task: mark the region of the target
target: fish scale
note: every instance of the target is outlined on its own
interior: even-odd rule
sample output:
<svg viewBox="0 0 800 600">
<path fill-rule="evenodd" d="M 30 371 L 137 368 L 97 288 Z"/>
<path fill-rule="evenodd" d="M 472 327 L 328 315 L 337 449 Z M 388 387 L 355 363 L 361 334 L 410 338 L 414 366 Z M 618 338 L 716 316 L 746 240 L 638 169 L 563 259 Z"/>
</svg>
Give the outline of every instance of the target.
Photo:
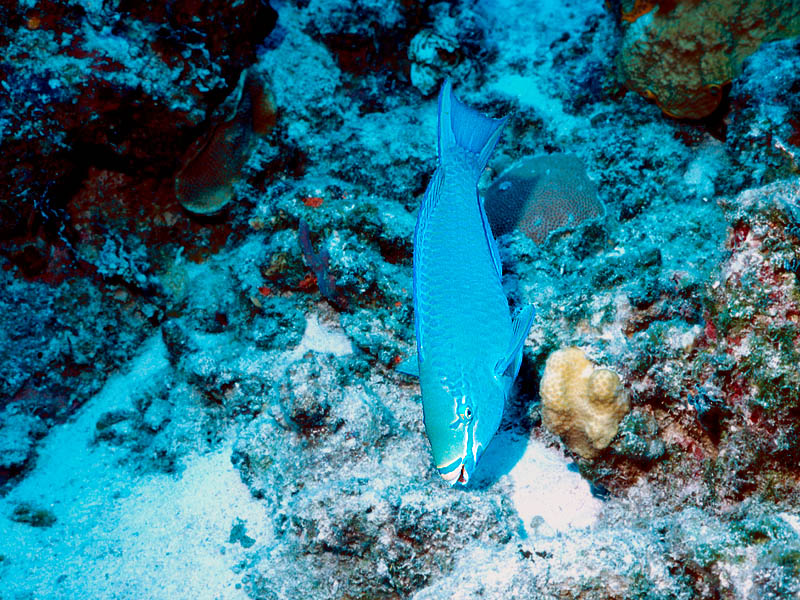
<svg viewBox="0 0 800 600">
<path fill-rule="evenodd" d="M 414 243 L 414 301 L 419 373 L 425 426 L 436 466 L 443 478 L 450 483 L 467 483 L 481 455 L 499 427 L 506 398 L 519 369 L 524 341 L 533 319 L 533 307 L 525 307 L 513 322 L 502 286 L 499 256 L 484 210 L 477 193 L 477 181 L 498 139 L 505 119 L 496 120 L 484 116 L 459 102 L 452 93 L 450 82 L 446 81 L 439 96 L 439 163 L 426 191 L 418 217 Z"/>
<path fill-rule="evenodd" d="M 478 205 L 477 191 L 474 187 L 471 191 L 464 190 L 460 197 L 451 198 L 443 197 L 431 217 L 431 222 L 425 233 L 421 255 L 425 259 L 420 263 L 419 298 L 425 308 L 426 320 L 431 321 L 429 334 L 432 339 L 461 347 L 465 350 L 484 348 L 486 343 L 495 345 L 497 354 L 503 352 L 508 344 L 497 335 L 497 327 L 510 331 L 511 323 L 506 300 L 501 283 L 495 272 L 488 246 L 483 240 L 484 236 Z M 473 179 L 464 169 L 449 169 L 444 178 L 445 187 L 452 180 Z M 425 268 L 430 263 L 432 268 Z M 481 334 L 486 336 L 482 341 Z"/>
</svg>

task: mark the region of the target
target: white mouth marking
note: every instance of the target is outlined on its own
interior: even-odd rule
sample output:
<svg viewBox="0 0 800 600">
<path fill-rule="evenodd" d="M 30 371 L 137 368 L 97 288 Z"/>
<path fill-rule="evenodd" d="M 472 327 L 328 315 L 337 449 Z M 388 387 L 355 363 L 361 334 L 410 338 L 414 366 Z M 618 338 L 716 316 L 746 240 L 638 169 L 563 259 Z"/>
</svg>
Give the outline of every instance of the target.
<svg viewBox="0 0 800 600">
<path fill-rule="evenodd" d="M 456 483 L 456 482 L 464 484 L 468 483 L 468 478 L 465 467 L 462 464 L 460 467 L 449 473 L 440 473 L 441 477 L 446 481 L 452 485 Z"/>
</svg>

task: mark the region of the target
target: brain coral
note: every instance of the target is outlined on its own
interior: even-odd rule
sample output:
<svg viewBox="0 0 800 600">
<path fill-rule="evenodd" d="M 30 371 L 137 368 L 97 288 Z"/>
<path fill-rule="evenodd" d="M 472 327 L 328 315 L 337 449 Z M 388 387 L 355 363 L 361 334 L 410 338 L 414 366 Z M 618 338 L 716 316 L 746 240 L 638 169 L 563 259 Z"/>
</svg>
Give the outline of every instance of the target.
<svg viewBox="0 0 800 600">
<path fill-rule="evenodd" d="M 548 358 L 540 385 L 543 424 L 552 432 L 562 437 L 570 449 L 585 458 L 592 458 L 609 445 L 616 433 L 620 421 L 630 408 L 627 398 L 623 393 L 619 375 L 608 369 L 595 367 L 579 348 L 570 347 L 553 352 Z"/>
<path fill-rule="evenodd" d="M 494 235 L 502 235 L 519 228 L 537 243 L 542 243 L 552 232 L 568 226 L 574 226 L 585 220 L 604 215 L 605 211 L 603 204 L 597 197 L 596 186 L 587 175 L 582 162 L 576 156 L 555 154 L 522 158 L 497 177 L 485 192 L 485 209 Z"/>
<path fill-rule="evenodd" d="M 623 2 L 621 17 L 623 22 L 628 21 L 617 59 L 620 80 L 630 89 L 655 102 L 666 114 L 678 118 L 703 118 L 715 111 L 723 96 L 723 87 L 737 76 L 745 59 L 759 48 L 762 42 L 800 35 L 800 3 L 796 0 L 713 0 L 702 2 L 673 2 L 637 2 L 627 13 Z M 668 10 L 646 10 L 656 4 L 667 5 Z"/>
</svg>

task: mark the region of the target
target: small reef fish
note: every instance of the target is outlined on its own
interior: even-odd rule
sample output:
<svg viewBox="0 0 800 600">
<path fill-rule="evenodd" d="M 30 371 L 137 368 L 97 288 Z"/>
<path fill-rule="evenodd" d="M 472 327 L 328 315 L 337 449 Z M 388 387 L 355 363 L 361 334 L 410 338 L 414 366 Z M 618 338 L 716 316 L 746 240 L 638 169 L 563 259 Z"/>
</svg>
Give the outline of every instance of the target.
<svg viewBox="0 0 800 600">
<path fill-rule="evenodd" d="M 467 483 L 484 451 L 500 425 L 506 399 L 521 364 L 523 346 L 534 317 L 533 306 L 525 306 L 512 321 L 501 281 L 501 264 L 497 247 L 477 187 L 478 180 L 500 136 L 506 118 L 494 119 L 484 116 L 462 103 L 453 95 L 451 83 L 448 79 L 441 89 L 438 107 L 438 165 L 424 195 L 415 230 L 413 263 L 415 324 L 418 367 L 426 432 L 438 472 L 450 484 Z"/>
</svg>

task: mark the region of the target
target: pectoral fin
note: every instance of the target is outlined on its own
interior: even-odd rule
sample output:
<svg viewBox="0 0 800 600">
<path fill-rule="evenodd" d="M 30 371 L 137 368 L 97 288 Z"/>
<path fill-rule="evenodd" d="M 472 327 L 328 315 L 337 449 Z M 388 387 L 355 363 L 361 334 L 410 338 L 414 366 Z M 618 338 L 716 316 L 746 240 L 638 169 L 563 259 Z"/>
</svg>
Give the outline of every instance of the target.
<svg viewBox="0 0 800 600">
<path fill-rule="evenodd" d="M 535 316 L 535 308 L 531 305 L 527 305 L 520 310 L 513 319 L 512 330 L 512 334 L 507 353 L 497 364 L 495 368 L 495 372 L 498 377 L 506 375 L 512 379 L 516 378 L 521 363 L 523 346 Z"/>
<path fill-rule="evenodd" d="M 419 370 L 418 355 L 414 354 L 403 360 L 395 367 L 397 371 L 403 374 L 419 378 Z"/>
</svg>

